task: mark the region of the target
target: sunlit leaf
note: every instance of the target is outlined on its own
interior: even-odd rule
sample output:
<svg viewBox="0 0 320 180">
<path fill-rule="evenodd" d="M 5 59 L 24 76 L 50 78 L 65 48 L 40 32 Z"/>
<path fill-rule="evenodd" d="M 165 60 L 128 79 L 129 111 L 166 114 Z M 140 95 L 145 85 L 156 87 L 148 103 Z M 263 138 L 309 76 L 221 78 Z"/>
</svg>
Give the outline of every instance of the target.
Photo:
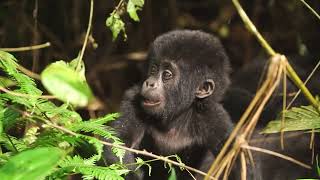
<svg viewBox="0 0 320 180">
<path fill-rule="evenodd" d="M 132 3 L 139 7 L 143 7 L 144 3 L 144 0 L 130 0 L 128 1 L 132 1 Z"/>
<path fill-rule="evenodd" d="M 129 0 L 127 4 L 127 11 L 130 17 L 135 21 L 139 21 L 139 18 L 137 14 L 137 11 L 142 9 L 143 5 L 144 5 L 144 1 L 142 0 Z"/>
<path fill-rule="evenodd" d="M 58 163 L 63 156 L 63 152 L 56 148 L 39 148 L 35 149 L 29 150 L 19 153 L 18 155 L 12 157 L 0 170 L 0 175 L 1 179 L 8 180 L 21 180 L 42 179 L 51 173 Z"/>
<path fill-rule="evenodd" d="M 127 6 L 127 12 L 128 12 L 130 17 L 135 21 L 139 21 L 139 18 L 136 11 L 137 11 L 135 4 L 130 0 L 129 0 Z"/>
<path fill-rule="evenodd" d="M 67 65 L 64 61 L 59 61 L 54 63 L 53 63 L 46 68 L 41 74 L 41 79 L 43 84 L 47 90 L 58 98 L 63 101 L 68 102 L 74 105 L 82 107 L 87 105 L 93 99 L 93 95 L 88 85 L 78 73 Z"/>
<path fill-rule="evenodd" d="M 114 41 L 118 36 L 121 31 L 124 33 L 125 39 L 126 39 L 125 29 L 125 25 L 123 21 L 122 21 L 120 17 L 117 13 L 115 13 L 111 14 L 107 19 L 106 22 L 106 26 L 109 27 L 112 32 L 113 38 Z"/>
</svg>

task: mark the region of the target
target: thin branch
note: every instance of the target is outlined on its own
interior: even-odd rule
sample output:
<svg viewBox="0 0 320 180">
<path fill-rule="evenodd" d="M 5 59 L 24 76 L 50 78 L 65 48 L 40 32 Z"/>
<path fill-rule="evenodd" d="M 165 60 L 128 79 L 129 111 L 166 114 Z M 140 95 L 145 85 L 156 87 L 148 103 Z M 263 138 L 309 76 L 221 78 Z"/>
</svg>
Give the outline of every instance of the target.
<svg viewBox="0 0 320 180">
<path fill-rule="evenodd" d="M 286 69 L 288 73 L 290 78 L 301 91 L 304 95 L 314 107 L 318 110 L 319 106 L 319 104 L 317 100 L 315 99 L 311 93 L 304 84 L 294 70 L 288 62 L 287 61 L 286 68 Z"/>
<path fill-rule="evenodd" d="M 286 107 L 287 97 L 287 75 L 286 68 L 283 68 L 283 94 L 282 105 L 281 122 L 281 129 L 280 127 L 281 131 L 281 135 L 280 139 L 281 149 L 284 150 L 284 134 L 285 130 L 284 132 L 285 120 L 285 116 L 286 110 L 285 112 Z M 285 67 L 285 61 L 281 61 L 283 62 L 283 65 L 281 66 Z"/>
<path fill-rule="evenodd" d="M 77 66 L 76 65 L 76 70 L 80 70 L 81 64 L 85 49 L 87 45 L 87 43 L 91 29 L 92 23 L 93 12 L 94 0 L 91 0 L 90 3 L 90 12 L 88 25 L 86 35 L 84 41 L 84 45 L 83 43 L 82 49 L 80 53 L 80 55 Z"/>
<path fill-rule="evenodd" d="M 35 73 L 20 65 L 18 65 L 17 69 L 18 69 L 25 74 L 30 77 L 34 79 L 41 80 L 41 76 L 39 74 Z"/>
<path fill-rule="evenodd" d="M 1 51 L 11 52 L 15 52 L 26 51 L 35 50 L 45 48 L 51 46 L 51 43 L 50 42 L 46 42 L 46 43 L 38 45 L 30 46 L 23 47 L 13 48 L 0 48 Z"/>
<path fill-rule="evenodd" d="M 244 145 L 243 145 L 240 147 L 247 149 L 260 152 L 268 154 L 284 159 L 301 166 L 307 169 L 312 169 L 311 166 L 308 165 L 293 158 L 276 152 L 261 148 L 252 146 Z"/>
<path fill-rule="evenodd" d="M 50 99 L 56 99 L 56 97 L 54 96 L 49 95 L 45 95 L 39 96 L 26 94 L 14 92 L 9 90 L 5 88 L 0 86 L 0 91 L 2 91 L 11 95 L 22 97 L 31 98 L 35 98 Z"/>
<path fill-rule="evenodd" d="M 320 65 L 320 59 L 317 64 L 307 78 L 304 82 L 304 85 L 306 85 L 311 78 L 319 67 Z M 294 97 L 290 102 L 286 109 L 287 110 L 288 110 L 296 99 L 300 94 L 301 93 L 301 89 L 299 89 L 299 90 L 295 95 Z"/>
<path fill-rule="evenodd" d="M 118 11 L 119 11 L 119 10 L 124 2 L 124 0 L 120 0 L 118 4 L 112 13 L 112 14 Z"/>
<path fill-rule="evenodd" d="M 241 180 L 246 180 L 247 174 L 247 170 L 246 161 L 245 157 L 244 152 L 242 152 L 240 153 L 241 161 Z"/>
<path fill-rule="evenodd" d="M 299 0 L 314 14 L 320 21 L 320 16 L 308 3 L 303 0 Z"/>
</svg>

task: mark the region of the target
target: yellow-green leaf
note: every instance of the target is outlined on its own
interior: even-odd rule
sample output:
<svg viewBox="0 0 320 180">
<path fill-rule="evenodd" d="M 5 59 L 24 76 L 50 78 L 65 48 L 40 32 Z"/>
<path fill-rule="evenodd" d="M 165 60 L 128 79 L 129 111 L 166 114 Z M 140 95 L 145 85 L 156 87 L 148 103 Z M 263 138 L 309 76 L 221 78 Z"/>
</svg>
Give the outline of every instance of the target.
<svg viewBox="0 0 320 180">
<path fill-rule="evenodd" d="M 81 75 L 63 61 L 59 61 L 54 63 L 53 63 L 46 68 L 41 74 L 41 80 L 45 88 L 52 94 L 61 100 L 72 104 L 78 106 L 83 107 L 93 100 L 93 95 L 91 90 L 88 85 Z"/>
</svg>

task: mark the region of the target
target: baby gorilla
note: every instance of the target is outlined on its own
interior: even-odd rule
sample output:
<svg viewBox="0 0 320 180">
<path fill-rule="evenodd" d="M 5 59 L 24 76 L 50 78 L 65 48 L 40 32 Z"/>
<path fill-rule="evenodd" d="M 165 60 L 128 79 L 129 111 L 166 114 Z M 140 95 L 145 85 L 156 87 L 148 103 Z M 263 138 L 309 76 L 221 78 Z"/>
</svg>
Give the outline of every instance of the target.
<svg viewBox="0 0 320 180">
<path fill-rule="evenodd" d="M 151 46 L 148 55 L 148 71 L 147 76 L 143 84 L 135 86 L 128 90 L 125 95 L 121 108 L 122 116 L 116 121 L 112 125 L 128 147 L 143 150 L 164 156 L 177 154 L 186 165 L 206 171 L 210 161 L 220 150 L 233 128 L 232 122 L 220 102 L 229 84 L 229 63 L 228 58 L 219 40 L 212 35 L 199 31 L 181 30 L 166 33 L 158 37 Z M 168 169 L 164 169 L 163 162 L 151 162 L 152 168 L 151 178 L 146 171 L 127 176 L 127 179 L 166 179 L 168 176 Z M 189 179 L 192 177 L 185 171 L 179 172 L 177 174 L 178 179 Z M 137 155 L 131 154 L 128 151 L 125 158 L 126 163 L 132 163 Z M 108 149 L 106 148 L 106 158 L 109 162 L 115 160 Z M 147 156 L 142 158 L 147 161 Z"/>
</svg>

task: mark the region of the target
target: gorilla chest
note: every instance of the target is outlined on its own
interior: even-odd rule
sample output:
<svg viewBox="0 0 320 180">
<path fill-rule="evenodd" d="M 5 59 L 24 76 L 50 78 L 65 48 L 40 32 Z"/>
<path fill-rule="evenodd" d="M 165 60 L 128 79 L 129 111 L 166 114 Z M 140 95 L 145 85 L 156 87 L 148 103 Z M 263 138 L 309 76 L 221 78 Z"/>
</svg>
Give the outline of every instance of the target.
<svg viewBox="0 0 320 180">
<path fill-rule="evenodd" d="M 191 137 L 189 133 L 185 130 L 179 130 L 175 128 L 173 128 L 168 131 L 164 132 L 159 130 L 155 128 L 150 128 L 148 132 L 147 133 L 147 137 L 152 145 L 151 151 L 163 154 L 163 155 L 168 154 L 176 153 L 190 146 L 195 143 L 195 139 Z"/>
</svg>

